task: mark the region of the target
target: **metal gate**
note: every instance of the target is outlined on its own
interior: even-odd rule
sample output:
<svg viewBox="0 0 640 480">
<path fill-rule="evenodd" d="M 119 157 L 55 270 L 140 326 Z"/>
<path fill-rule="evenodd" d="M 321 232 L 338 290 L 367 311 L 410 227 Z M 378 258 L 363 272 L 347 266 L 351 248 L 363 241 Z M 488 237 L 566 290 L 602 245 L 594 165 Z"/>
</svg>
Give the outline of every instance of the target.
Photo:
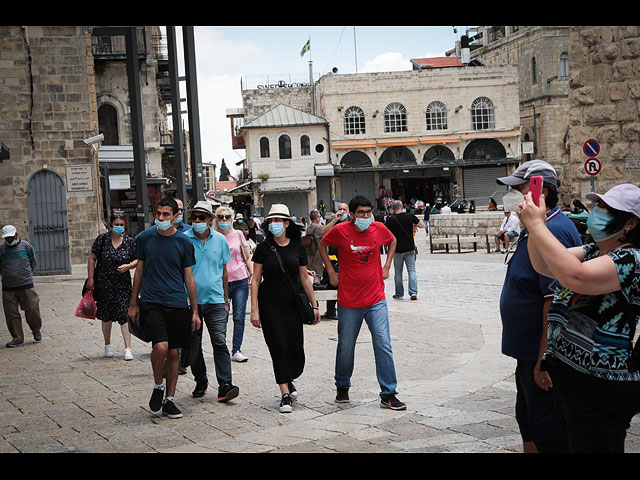
<svg viewBox="0 0 640 480">
<path fill-rule="evenodd" d="M 496 184 L 496 178 L 506 176 L 508 171 L 505 165 L 500 166 L 470 167 L 463 168 L 463 189 L 464 193 L 463 198 L 467 200 L 474 200 L 477 206 L 488 206 L 490 197 L 493 197 L 498 203 L 502 203 L 502 197 L 507 191 L 507 187 Z"/>
<path fill-rule="evenodd" d="M 63 177 L 52 170 L 40 170 L 32 175 L 27 185 L 29 220 L 29 237 L 36 253 L 37 263 L 35 274 L 42 275 L 67 274 L 71 272 L 69 253 L 68 223 L 65 185 Z"/>
</svg>

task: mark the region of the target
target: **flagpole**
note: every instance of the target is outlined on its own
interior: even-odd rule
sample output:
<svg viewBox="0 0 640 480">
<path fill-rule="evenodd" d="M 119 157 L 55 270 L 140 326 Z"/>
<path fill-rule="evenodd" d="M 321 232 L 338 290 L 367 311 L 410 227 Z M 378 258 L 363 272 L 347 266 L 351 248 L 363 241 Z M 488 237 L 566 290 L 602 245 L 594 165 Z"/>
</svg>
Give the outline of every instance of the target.
<svg viewBox="0 0 640 480">
<path fill-rule="evenodd" d="M 358 72 L 357 58 L 356 39 L 356 28 L 354 25 L 353 29 L 354 43 L 354 49 L 355 63 L 355 67 L 356 75 Z"/>
</svg>

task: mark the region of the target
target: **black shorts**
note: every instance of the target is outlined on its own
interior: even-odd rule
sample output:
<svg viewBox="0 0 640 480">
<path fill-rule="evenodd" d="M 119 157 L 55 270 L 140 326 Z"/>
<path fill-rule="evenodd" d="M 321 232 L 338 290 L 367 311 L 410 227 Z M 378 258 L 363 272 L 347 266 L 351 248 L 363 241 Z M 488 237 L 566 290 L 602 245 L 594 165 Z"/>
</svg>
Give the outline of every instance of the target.
<svg viewBox="0 0 640 480">
<path fill-rule="evenodd" d="M 190 340 L 192 327 L 192 312 L 190 307 L 180 308 L 174 308 L 163 305 L 151 303 L 145 303 L 140 300 L 139 305 L 140 314 L 145 330 L 151 338 L 152 345 L 163 342 L 168 342 L 169 349 L 181 348 L 187 346 Z"/>
</svg>

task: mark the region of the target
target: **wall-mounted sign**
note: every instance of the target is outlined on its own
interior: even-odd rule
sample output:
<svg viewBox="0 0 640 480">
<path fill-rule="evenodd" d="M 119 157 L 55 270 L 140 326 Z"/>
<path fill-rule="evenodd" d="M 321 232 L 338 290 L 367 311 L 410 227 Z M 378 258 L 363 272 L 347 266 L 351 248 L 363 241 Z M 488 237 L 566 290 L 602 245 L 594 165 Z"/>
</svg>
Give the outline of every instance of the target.
<svg viewBox="0 0 640 480">
<path fill-rule="evenodd" d="M 66 166 L 67 192 L 93 192 L 93 186 L 92 165 L 74 165 L 72 166 Z"/>
<path fill-rule="evenodd" d="M 110 174 L 109 177 L 109 190 L 129 190 L 131 187 L 131 179 L 129 174 Z"/>
</svg>

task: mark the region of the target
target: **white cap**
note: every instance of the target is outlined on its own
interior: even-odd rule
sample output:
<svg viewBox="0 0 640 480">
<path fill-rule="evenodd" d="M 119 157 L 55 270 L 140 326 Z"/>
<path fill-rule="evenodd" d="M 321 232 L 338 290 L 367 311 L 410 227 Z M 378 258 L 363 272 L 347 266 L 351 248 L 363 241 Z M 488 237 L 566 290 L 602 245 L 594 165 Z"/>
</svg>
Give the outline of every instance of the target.
<svg viewBox="0 0 640 480">
<path fill-rule="evenodd" d="M 17 232 L 15 227 L 11 225 L 7 225 L 2 228 L 2 238 L 10 237 L 15 236 Z"/>
</svg>

